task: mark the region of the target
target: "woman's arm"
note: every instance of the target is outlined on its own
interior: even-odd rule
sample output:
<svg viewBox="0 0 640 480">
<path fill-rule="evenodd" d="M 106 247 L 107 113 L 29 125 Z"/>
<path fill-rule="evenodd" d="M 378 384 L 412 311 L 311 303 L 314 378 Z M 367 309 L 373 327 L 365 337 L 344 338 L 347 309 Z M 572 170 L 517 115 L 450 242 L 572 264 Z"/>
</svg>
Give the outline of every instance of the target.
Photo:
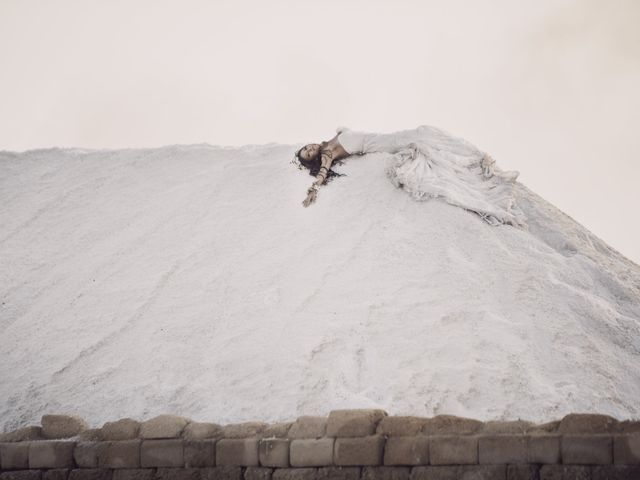
<svg viewBox="0 0 640 480">
<path fill-rule="evenodd" d="M 312 185 L 307 192 L 308 193 L 307 198 L 303 201 L 303 205 L 306 207 L 315 201 L 317 196 L 317 188 L 325 182 L 329 170 L 333 161 L 333 152 L 328 149 L 321 151 L 321 167 L 315 181 Z"/>
<path fill-rule="evenodd" d="M 315 180 L 314 185 L 320 186 L 325 181 L 333 161 L 333 152 L 328 149 L 321 151 L 321 167 L 316 177 L 316 182 Z"/>
</svg>

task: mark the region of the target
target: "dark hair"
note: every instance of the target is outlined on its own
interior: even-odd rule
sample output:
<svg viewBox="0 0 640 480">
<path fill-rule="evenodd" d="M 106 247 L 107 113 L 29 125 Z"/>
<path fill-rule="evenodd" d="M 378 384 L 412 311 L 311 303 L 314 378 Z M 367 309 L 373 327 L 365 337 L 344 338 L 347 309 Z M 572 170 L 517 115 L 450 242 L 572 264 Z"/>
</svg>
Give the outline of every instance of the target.
<svg viewBox="0 0 640 480">
<path fill-rule="evenodd" d="M 295 156 L 292 163 L 297 164 L 298 168 L 302 170 L 304 168 L 309 169 L 309 175 L 316 177 L 320 171 L 321 165 L 321 154 L 322 146 L 326 143 L 322 143 L 317 155 L 310 159 L 303 159 L 300 155 L 302 148 L 295 152 Z M 334 177 L 343 176 L 346 174 L 341 174 L 331 169 L 335 165 L 342 165 L 343 163 L 341 160 L 337 160 L 332 163 L 332 166 L 327 173 L 325 183 L 327 183 Z"/>
</svg>

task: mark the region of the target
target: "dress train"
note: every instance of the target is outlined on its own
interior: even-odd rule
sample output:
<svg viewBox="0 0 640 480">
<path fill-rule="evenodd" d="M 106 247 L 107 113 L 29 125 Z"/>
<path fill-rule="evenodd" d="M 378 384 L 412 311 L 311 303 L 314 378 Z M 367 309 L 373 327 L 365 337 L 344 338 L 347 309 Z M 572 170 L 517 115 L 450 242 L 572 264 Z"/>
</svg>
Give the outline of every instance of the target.
<svg viewBox="0 0 640 480">
<path fill-rule="evenodd" d="M 464 139 L 455 137 L 437 128 L 425 125 L 415 129 L 386 134 L 377 134 L 352 131 L 344 127 L 338 129 L 338 139 L 349 154 L 392 153 L 385 166 L 386 175 L 395 186 L 403 189 L 415 199 L 422 201 L 437 198 L 474 212 L 491 225 L 511 224 L 515 226 L 526 227 L 525 216 L 517 205 L 514 186 L 519 172 L 499 170 L 492 158 Z"/>
</svg>

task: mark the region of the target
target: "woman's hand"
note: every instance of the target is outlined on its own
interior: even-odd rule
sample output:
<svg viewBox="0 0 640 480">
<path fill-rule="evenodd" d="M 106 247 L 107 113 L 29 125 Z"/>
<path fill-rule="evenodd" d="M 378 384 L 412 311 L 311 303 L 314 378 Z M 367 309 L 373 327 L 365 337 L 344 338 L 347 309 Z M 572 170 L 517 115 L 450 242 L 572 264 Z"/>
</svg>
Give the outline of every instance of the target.
<svg viewBox="0 0 640 480">
<path fill-rule="evenodd" d="M 317 185 L 314 183 L 308 190 L 307 192 L 308 194 L 306 198 L 302 203 L 304 207 L 307 207 L 316 200 L 317 196 Z"/>
</svg>

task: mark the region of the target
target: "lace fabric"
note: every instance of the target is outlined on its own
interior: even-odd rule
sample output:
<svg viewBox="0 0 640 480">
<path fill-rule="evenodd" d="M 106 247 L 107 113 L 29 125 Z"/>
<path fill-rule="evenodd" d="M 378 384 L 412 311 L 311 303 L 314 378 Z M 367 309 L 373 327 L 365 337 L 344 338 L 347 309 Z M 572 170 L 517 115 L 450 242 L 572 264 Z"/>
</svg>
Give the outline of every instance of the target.
<svg viewBox="0 0 640 480">
<path fill-rule="evenodd" d="M 342 131 L 346 134 L 351 145 L 362 145 L 361 154 L 384 152 L 392 154 L 385 166 L 386 175 L 395 186 L 404 190 L 416 200 L 422 201 L 438 198 L 452 204 L 476 213 L 489 224 L 494 225 L 508 224 L 526 228 L 526 220 L 522 211 L 518 208 L 514 188 L 518 173 L 514 171 L 503 172 L 495 164 L 495 160 L 465 140 L 451 135 L 437 128 L 428 126 L 421 126 L 415 129 L 386 134 L 375 134 L 351 131 L 342 127 Z"/>
</svg>

